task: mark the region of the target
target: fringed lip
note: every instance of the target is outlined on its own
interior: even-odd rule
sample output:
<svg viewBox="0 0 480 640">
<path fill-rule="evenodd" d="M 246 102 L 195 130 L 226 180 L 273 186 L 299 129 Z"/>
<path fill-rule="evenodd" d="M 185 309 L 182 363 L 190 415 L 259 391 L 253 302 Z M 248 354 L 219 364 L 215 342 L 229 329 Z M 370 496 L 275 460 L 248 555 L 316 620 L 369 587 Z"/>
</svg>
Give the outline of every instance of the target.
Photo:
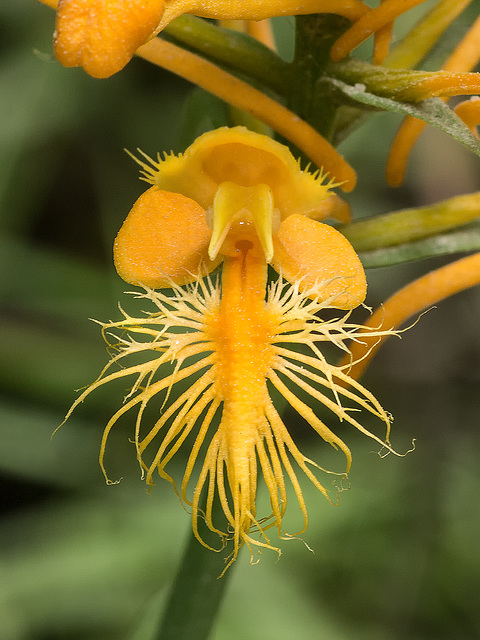
<svg viewBox="0 0 480 640">
<path fill-rule="evenodd" d="M 152 302 L 154 310 L 138 318 L 125 313 L 122 321 L 102 324 L 103 334 L 116 353 L 99 378 L 80 395 L 67 416 L 96 389 L 115 380 L 133 377 L 134 383 L 123 405 L 106 425 L 102 440 L 100 462 L 109 483 L 104 460 L 109 433 L 122 415 L 136 411 L 134 440 L 140 465 L 148 485 L 153 486 L 155 473 L 172 483 L 181 501 L 191 508 L 193 531 L 202 544 L 211 548 L 200 536 L 197 519 L 201 516 L 220 539 L 219 551 L 231 538 L 234 546 L 227 564 L 234 561 L 241 546 L 246 544 L 253 560 L 255 549 L 269 548 L 279 551 L 266 532 L 274 526 L 283 541 L 302 534 L 308 524 L 308 513 L 295 465 L 331 503 L 336 504 L 338 485 L 329 486 L 321 477 L 346 478 L 351 464 L 350 448 L 317 416 L 315 406 L 321 405 L 330 411 L 333 417 L 352 426 L 377 442 L 383 450 L 394 452 L 389 442 L 390 416 L 370 392 L 350 377 L 344 367 L 329 363 L 320 350 L 320 343 L 331 342 L 342 352 L 349 353 L 348 341 L 384 335 L 382 329 L 368 329 L 350 322 L 348 312 L 328 321 L 321 321 L 316 314 L 329 308 L 331 303 L 289 284 L 281 277 L 269 287 L 263 311 L 272 331 L 267 346 L 272 357 L 264 377 L 265 394 L 251 426 L 248 448 L 232 446 L 227 434 L 239 426 L 230 422 L 225 408 L 229 402 L 220 386 L 220 335 L 213 339 L 212 325 L 218 317 L 221 301 L 221 285 L 210 275 L 184 287 L 174 285 L 173 296 L 147 289 L 135 296 Z M 288 427 L 275 407 L 270 394 L 273 389 L 280 393 L 298 416 L 327 443 L 344 454 L 347 466 L 341 471 L 327 470 L 301 452 L 290 435 Z M 285 532 L 282 525 L 290 490 L 288 486 L 292 489 L 303 520 L 302 526 L 293 533 Z M 368 412 L 384 424 L 385 434 L 382 438 L 366 429 L 351 412 L 359 409 Z M 183 478 L 177 487 L 177 481 L 167 470 L 172 457 L 188 449 Z M 256 515 L 256 493 L 261 477 L 270 497 L 271 513 Z M 144 414 L 147 407 L 155 402 L 159 408 L 158 418 L 148 425 Z M 213 505 L 218 500 L 226 517 L 224 522 L 214 520 Z M 238 471 L 244 463 L 247 454 L 248 482 L 241 480 Z M 300 390 L 312 399 L 308 404 L 297 396 Z M 128 364 L 130 358 L 140 358 L 142 363 Z M 201 507 L 204 491 L 206 495 L 206 508 Z M 178 392 L 186 382 L 188 388 Z"/>
</svg>

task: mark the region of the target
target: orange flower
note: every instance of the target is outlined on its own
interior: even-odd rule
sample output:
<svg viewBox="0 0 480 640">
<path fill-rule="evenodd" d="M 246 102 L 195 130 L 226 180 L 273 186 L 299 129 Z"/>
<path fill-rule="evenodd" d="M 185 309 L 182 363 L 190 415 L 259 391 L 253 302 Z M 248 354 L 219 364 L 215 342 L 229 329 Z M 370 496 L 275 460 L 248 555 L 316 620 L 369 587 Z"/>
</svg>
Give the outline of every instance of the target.
<svg viewBox="0 0 480 640">
<path fill-rule="evenodd" d="M 238 126 L 202 134 L 183 155 L 141 163 L 146 181 L 154 185 L 138 199 L 115 240 L 114 257 L 118 273 L 129 283 L 143 286 L 145 292 L 136 295 L 152 302 L 155 310 L 138 319 L 124 312 L 124 320 L 103 325 L 104 337 L 118 351 L 96 381 L 80 395 L 69 413 L 95 389 L 115 379 L 131 376 L 136 378 L 123 406 L 110 418 L 103 436 L 100 459 L 105 475 L 104 456 L 108 434 L 121 415 L 137 409 L 135 440 L 137 458 L 150 486 L 156 472 L 177 486 L 165 467 L 188 439 L 190 448 L 179 496 L 191 507 L 193 532 L 205 546 L 196 526 L 199 515 L 205 518 L 207 526 L 224 540 L 233 538 L 232 563 L 241 545 L 273 548 L 266 531 L 275 525 L 282 540 L 302 532 L 308 524 L 307 511 L 293 461 L 328 500 L 330 490 L 317 477 L 326 470 L 300 452 L 274 404 L 275 390 L 293 408 L 299 419 L 312 427 L 324 440 L 346 455 L 346 470 L 335 474 L 344 478 L 351 465 L 350 449 L 318 416 L 306 398 L 329 409 L 338 420 L 346 422 L 391 450 L 388 440 L 390 418 L 371 393 L 345 373 L 350 365 L 340 367 L 330 364 L 318 346 L 324 341 L 347 353 L 346 341 L 363 339 L 364 328 L 349 322 L 349 312 L 365 298 L 366 282 L 362 265 L 348 241 L 334 228 L 317 220 L 345 208 L 320 176 L 303 171 L 286 146 Z M 281 529 L 288 494 L 285 474 L 293 488 L 304 521 L 300 531 L 289 535 Z M 361 408 L 371 413 L 387 426 L 385 440 L 367 431 L 351 413 Z M 256 515 L 256 491 L 262 475 L 270 497 L 271 513 Z M 145 407 L 156 397 L 160 397 L 160 415 L 145 429 Z M 345 309 L 347 313 L 323 321 L 316 315 L 326 309 Z M 227 524 L 213 520 L 213 504 L 218 499 Z M 267 288 L 267 270 L 269 261 L 280 276 Z M 211 273 L 221 264 L 221 282 Z M 124 358 L 134 358 L 135 362 L 124 367 Z M 192 493 L 189 489 L 192 477 L 197 476 Z M 368 336 L 384 335 L 372 328 Z M 205 490 L 206 508 L 199 506 Z M 172 292 L 153 291 L 167 286 Z"/>
<path fill-rule="evenodd" d="M 315 13 L 333 13 L 344 16 L 354 22 L 370 10 L 361 0 L 304 0 L 300 6 L 296 0 L 132 0 L 128 2 L 124 0 L 39 0 L 44 3 L 57 9 L 56 31 L 54 40 L 55 56 L 66 67 L 81 66 L 91 75 L 98 78 L 106 78 L 120 70 L 126 65 L 138 48 L 163 29 L 176 18 L 186 13 L 207 18 L 223 20 L 239 19 L 260 20 L 275 16 Z"/>
<path fill-rule="evenodd" d="M 61 64 L 67 67 L 81 66 L 93 77 L 106 78 L 123 68 L 129 61 L 138 47 L 145 43 L 154 33 L 164 10 L 165 0 L 102 0 L 59 0 L 58 4 L 54 42 L 55 55 Z"/>
</svg>

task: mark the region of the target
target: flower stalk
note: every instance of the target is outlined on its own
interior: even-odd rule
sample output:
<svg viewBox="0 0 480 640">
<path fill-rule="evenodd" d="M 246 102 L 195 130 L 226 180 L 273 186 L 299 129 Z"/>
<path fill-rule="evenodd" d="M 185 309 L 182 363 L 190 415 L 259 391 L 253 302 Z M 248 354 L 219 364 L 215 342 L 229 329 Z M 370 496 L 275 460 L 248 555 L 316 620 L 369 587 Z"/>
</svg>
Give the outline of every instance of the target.
<svg viewBox="0 0 480 640">
<path fill-rule="evenodd" d="M 200 544 L 194 534 L 190 532 L 179 567 L 177 574 L 173 581 L 161 624 L 158 628 L 158 632 L 152 640 L 183 640 L 187 638 L 194 638 L 198 640 L 206 640 L 210 637 L 232 576 L 233 567 L 219 579 L 224 572 L 225 566 L 223 555 L 212 553 Z M 216 544 L 214 535 L 200 520 L 201 535 L 211 545 Z"/>
</svg>

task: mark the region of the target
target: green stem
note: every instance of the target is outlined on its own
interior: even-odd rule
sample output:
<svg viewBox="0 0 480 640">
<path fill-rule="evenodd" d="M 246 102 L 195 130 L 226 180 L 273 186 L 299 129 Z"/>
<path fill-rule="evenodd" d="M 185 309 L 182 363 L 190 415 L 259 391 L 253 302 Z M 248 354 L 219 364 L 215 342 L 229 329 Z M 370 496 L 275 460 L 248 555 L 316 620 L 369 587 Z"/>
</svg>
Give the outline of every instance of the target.
<svg viewBox="0 0 480 640">
<path fill-rule="evenodd" d="M 474 82 L 462 79 L 464 92 L 459 89 L 457 94 L 455 84 L 462 75 L 446 71 L 399 70 L 371 64 L 365 61 L 351 58 L 345 61 L 330 64 L 325 72 L 327 76 L 338 79 L 350 85 L 364 85 L 364 91 L 383 97 L 402 102 L 409 102 L 418 103 L 435 96 L 470 95 L 477 89 Z M 429 81 L 443 77 L 446 81 L 451 78 L 450 84 L 446 84 L 433 93 Z M 476 74 L 471 74 L 472 78 Z"/>
<path fill-rule="evenodd" d="M 451 230 L 479 219 L 480 215 L 480 192 L 458 196 L 427 206 L 396 211 L 352 222 L 337 227 L 352 244 L 357 251 L 368 251 L 411 242 Z"/>
<path fill-rule="evenodd" d="M 165 28 L 163 35 L 175 43 L 181 43 L 194 52 L 199 52 L 211 61 L 228 67 L 230 71 L 241 73 L 284 96 L 292 72 L 291 65 L 282 59 L 267 47 L 245 33 L 238 32 L 217 26 L 200 18 L 188 15 L 184 15 L 176 19 Z"/>
<path fill-rule="evenodd" d="M 198 541 L 191 532 L 179 570 L 173 584 L 171 592 L 157 640 L 184 640 L 190 638 L 197 640 L 207 640 L 212 630 L 226 590 L 233 568 L 233 564 L 224 575 L 220 577 L 225 568 L 225 557 L 229 552 L 225 549 L 218 553 L 205 548 Z M 199 527 L 203 539 L 214 547 L 218 546 L 218 536 L 209 531 L 203 521 L 199 520 Z"/>
<path fill-rule="evenodd" d="M 435 236 L 414 242 L 358 253 L 364 268 L 378 268 L 435 257 L 475 251 L 480 251 L 480 225 L 475 222 L 461 230 Z"/>
<path fill-rule="evenodd" d="M 338 107 L 323 92 L 318 90 L 317 81 L 325 74 L 325 70 L 330 61 L 330 50 L 333 43 L 350 24 L 348 20 L 340 16 L 328 14 L 316 14 L 296 17 L 296 40 L 294 60 L 293 65 L 295 70 L 294 77 L 296 81 L 291 87 L 287 105 L 291 109 L 317 129 L 323 135 L 331 141 L 332 125 Z"/>
</svg>

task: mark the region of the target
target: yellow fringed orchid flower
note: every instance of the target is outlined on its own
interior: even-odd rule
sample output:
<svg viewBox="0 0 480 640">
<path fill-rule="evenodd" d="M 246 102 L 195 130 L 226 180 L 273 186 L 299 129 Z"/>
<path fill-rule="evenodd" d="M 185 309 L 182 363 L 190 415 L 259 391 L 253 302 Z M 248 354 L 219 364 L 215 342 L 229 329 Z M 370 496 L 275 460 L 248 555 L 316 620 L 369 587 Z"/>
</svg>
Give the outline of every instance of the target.
<svg viewBox="0 0 480 640">
<path fill-rule="evenodd" d="M 154 33 L 164 11 L 165 0 L 97 0 L 59 0 L 58 4 L 54 40 L 54 49 L 57 60 L 66 67 L 75 67 L 80 66 L 93 77 L 106 78 L 123 68 L 133 56 L 137 48 L 146 42 Z"/>
<path fill-rule="evenodd" d="M 176 18 L 187 13 L 201 17 L 222 20 L 253 20 L 257 21 L 276 16 L 316 13 L 332 13 L 344 16 L 354 22 L 369 12 L 369 8 L 360 0 L 305 0 L 300 4 L 295 0 L 131 0 L 127 2 L 123 0 L 39 0 L 45 4 L 57 9 L 56 30 L 54 40 L 55 56 L 66 67 L 82 66 L 90 75 L 99 78 L 106 78 L 122 69 L 128 62 L 139 47 L 161 31 Z"/>
<path fill-rule="evenodd" d="M 328 362 L 319 344 L 331 343 L 342 353 L 349 352 L 345 343 L 385 333 L 349 322 L 350 311 L 363 302 L 367 289 L 363 268 L 353 248 L 342 234 L 320 220 L 338 213 L 345 219 L 346 207 L 332 191 L 333 184 L 301 168 L 286 146 L 242 127 L 223 128 L 201 135 L 181 156 L 170 155 L 147 162 L 139 159 L 145 180 L 153 185 L 137 200 L 119 232 L 113 249 L 116 268 L 125 281 L 145 288 L 137 297 L 149 300 L 155 309 L 139 319 L 126 313 L 121 321 L 102 324 L 104 337 L 117 352 L 96 381 L 79 396 L 66 418 L 93 390 L 116 379 L 133 376 L 135 381 L 122 407 L 109 420 L 102 439 L 100 462 L 108 482 L 104 461 L 105 447 L 111 429 L 122 415 L 134 409 L 137 413 L 134 439 L 138 460 L 150 487 L 156 473 L 176 485 L 166 466 L 179 449 L 190 443 L 183 481 L 176 492 L 191 509 L 194 534 L 207 547 L 198 530 L 198 517 L 224 541 L 234 539 L 228 565 L 235 560 L 241 546 L 276 549 L 265 532 L 275 525 L 282 540 L 304 532 L 309 520 L 294 462 L 328 500 L 330 491 L 317 476 L 326 470 L 300 452 L 275 406 L 274 396 L 279 393 L 296 413 L 298 421 L 310 425 L 325 441 L 345 454 L 346 470 L 334 474 L 344 478 L 351 465 L 350 449 L 319 417 L 313 408 L 320 403 L 337 419 L 355 427 L 391 452 L 389 441 L 390 417 L 371 393 L 347 374 L 352 363 L 340 367 Z M 303 527 L 289 535 L 282 528 L 290 483 L 303 516 Z M 383 439 L 364 428 L 354 415 L 360 408 L 371 413 L 385 426 L 386 434 Z M 271 512 L 257 516 L 256 494 L 261 475 L 269 493 Z M 160 399 L 160 414 L 146 427 L 145 409 L 155 396 Z M 322 320 L 317 314 L 329 308 L 347 311 Z M 226 523 L 214 519 L 214 501 L 224 511 Z M 278 272 L 278 278 L 267 286 L 268 263 Z M 211 273 L 221 264 L 221 277 Z"/>
</svg>

